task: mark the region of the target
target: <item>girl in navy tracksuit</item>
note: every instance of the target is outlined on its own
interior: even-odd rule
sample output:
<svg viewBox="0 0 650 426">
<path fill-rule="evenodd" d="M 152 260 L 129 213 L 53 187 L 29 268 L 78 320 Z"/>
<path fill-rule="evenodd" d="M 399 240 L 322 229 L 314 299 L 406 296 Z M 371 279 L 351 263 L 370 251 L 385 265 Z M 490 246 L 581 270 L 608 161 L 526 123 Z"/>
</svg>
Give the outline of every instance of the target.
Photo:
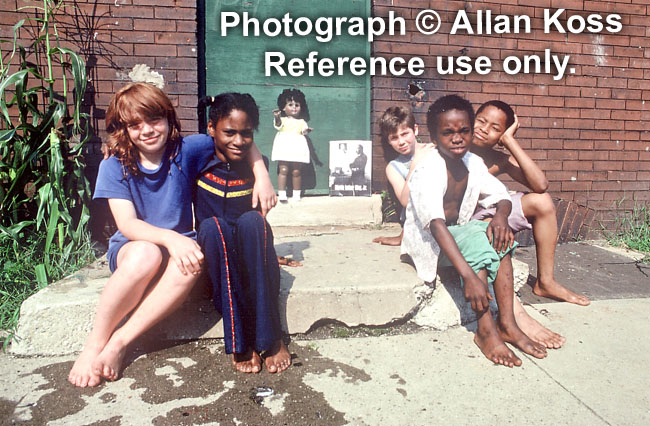
<svg viewBox="0 0 650 426">
<path fill-rule="evenodd" d="M 259 111 L 253 98 L 249 94 L 227 93 L 214 97 L 207 98 L 202 101 L 210 105 L 208 128 L 209 135 L 195 135 L 196 138 L 212 138 L 215 146 L 215 155 L 202 172 L 197 182 L 195 197 L 195 212 L 198 229 L 198 240 L 205 254 L 205 261 L 213 289 L 213 300 L 218 311 L 222 314 L 226 352 L 233 355 L 233 364 L 239 372 L 260 372 L 263 356 L 266 369 L 272 373 L 284 371 L 291 364 L 290 356 L 283 342 L 278 307 L 280 276 L 278 261 L 273 245 L 273 235 L 270 227 L 261 213 L 251 208 L 254 179 L 252 172 L 245 160 L 246 155 L 254 143 L 253 134 L 259 123 Z"/>
</svg>

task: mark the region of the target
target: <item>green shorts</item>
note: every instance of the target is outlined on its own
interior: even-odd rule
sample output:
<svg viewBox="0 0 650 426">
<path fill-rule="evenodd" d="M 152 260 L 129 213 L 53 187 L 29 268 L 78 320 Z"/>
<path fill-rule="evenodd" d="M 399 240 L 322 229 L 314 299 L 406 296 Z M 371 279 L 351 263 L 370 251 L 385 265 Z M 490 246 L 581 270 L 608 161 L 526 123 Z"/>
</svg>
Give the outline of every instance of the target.
<svg viewBox="0 0 650 426">
<path fill-rule="evenodd" d="M 499 267 L 501 259 L 506 255 L 514 252 L 517 243 L 503 252 L 497 253 L 490 243 L 487 237 L 486 230 L 489 222 L 473 220 L 465 224 L 448 226 L 448 229 L 452 235 L 462 255 L 474 272 L 477 273 L 483 269 L 487 270 L 487 282 L 492 283 L 496 277 Z M 453 266 L 447 257 L 441 252 L 439 259 L 439 266 L 444 267 Z M 461 277 L 461 284 L 464 282 Z"/>
</svg>

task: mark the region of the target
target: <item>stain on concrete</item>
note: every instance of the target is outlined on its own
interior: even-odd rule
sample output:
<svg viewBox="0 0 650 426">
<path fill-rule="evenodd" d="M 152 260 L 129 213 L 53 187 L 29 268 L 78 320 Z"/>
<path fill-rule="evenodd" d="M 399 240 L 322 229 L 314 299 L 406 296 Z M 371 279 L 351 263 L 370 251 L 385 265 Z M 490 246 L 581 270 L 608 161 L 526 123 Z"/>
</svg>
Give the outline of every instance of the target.
<svg viewBox="0 0 650 426">
<path fill-rule="evenodd" d="M 112 393 L 106 393 L 100 396 L 100 400 L 105 403 L 107 403 L 114 402 L 117 396 L 118 395 L 116 395 Z"/>
<path fill-rule="evenodd" d="M 394 374 L 390 376 L 391 379 L 395 379 L 399 385 L 405 385 L 407 382 L 401 377 L 397 374 Z"/>
<path fill-rule="evenodd" d="M 13 401 L 2 398 L 0 398 L 0 420 L 1 424 L 5 424 L 5 422 L 12 418 L 18 404 L 18 403 Z"/>
<path fill-rule="evenodd" d="M 80 424 L 107 425 L 152 423 L 156 425 L 239 424 L 265 424 L 269 425 L 302 424 L 342 425 L 347 423 L 344 414 L 332 408 L 321 393 L 303 383 L 302 377 L 307 374 L 332 375 L 342 378 L 349 383 L 367 382 L 371 377 L 363 370 L 336 362 L 320 355 L 315 347 L 290 344 L 289 348 L 292 353 L 293 366 L 281 374 L 270 374 L 264 370 L 260 373 L 248 375 L 235 372 L 229 356 L 225 352 L 221 341 L 195 341 L 172 346 L 156 346 L 148 342 L 138 344 L 139 348 L 127 355 L 127 362 L 119 381 L 85 389 L 74 388 L 66 380 L 73 361 L 57 363 L 22 372 L 21 377 L 26 380 L 37 380 L 34 401 L 21 412 L 20 402 L 0 399 L 0 424 L 28 425 L 41 424 Z M 251 389 L 262 386 L 272 388 L 274 393 L 258 403 L 250 397 Z M 175 371 L 171 374 L 155 374 L 161 370 Z M 38 392 L 45 392 L 40 398 Z"/>
<path fill-rule="evenodd" d="M 22 425 L 43 425 L 53 421 L 81 411 L 87 405 L 83 398 L 94 395 L 102 389 L 101 387 L 80 389 L 73 388 L 67 381 L 68 372 L 72 366 L 73 362 L 63 362 L 42 367 L 21 375 L 22 377 L 33 376 L 41 376 L 46 382 L 36 387 L 33 392 L 43 391 L 47 392 L 34 403 L 24 407 L 18 402 L 7 416 L 3 416 L 3 424 Z"/>
<path fill-rule="evenodd" d="M 88 424 L 88 426 L 120 426 L 122 423 L 122 416 L 116 416 L 109 419 L 96 422 Z"/>
</svg>

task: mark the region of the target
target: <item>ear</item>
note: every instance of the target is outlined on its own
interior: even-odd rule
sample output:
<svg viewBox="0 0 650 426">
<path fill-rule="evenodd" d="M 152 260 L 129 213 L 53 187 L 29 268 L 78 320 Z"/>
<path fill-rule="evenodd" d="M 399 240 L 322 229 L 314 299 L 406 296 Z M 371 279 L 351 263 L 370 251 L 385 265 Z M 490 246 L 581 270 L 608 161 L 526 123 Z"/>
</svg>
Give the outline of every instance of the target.
<svg viewBox="0 0 650 426">
<path fill-rule="evenodd" d="M 419 129 L 417 124 L 414 124 L 414 128 L 413 128 L 415 136 L 418 136 Z"/>
<path fill-rule="evenodd" d="M 215 137 L 216 129 L 213 122 L 212 121 L 208 121 L 207 130 L 208 130 L 208 134 L 213 138 Z"/>
</svg>

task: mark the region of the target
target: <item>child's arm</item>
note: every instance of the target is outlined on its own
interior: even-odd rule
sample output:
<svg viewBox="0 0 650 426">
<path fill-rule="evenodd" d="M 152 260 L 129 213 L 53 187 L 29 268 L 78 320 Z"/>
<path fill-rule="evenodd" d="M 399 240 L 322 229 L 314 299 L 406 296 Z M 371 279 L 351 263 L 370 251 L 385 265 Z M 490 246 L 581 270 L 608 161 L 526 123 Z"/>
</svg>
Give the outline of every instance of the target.
<svg viewBox="0 0 650 426">
<path fill-rule="evenodd" d="M 171 259 L 177 266 L 182 273 L 186 275 L 188 273 L 197 274 L 201 271 L 201 266 L 204 257 L 200 247 L 196 241 L 175 231 L 154 226 L 138 218 L 134 206 L 132 202 L 124 199 L 110 198 L 108 201 L 109 207 L 119 230 L 126 238 L 132 241 L 147 241 L 157 245 L 165 247 L 168 251 Z"/>
<path fill-rule="evenodd" d="M 394 191 L 394 192 L 398 199 L 398 201 L 402 207 L 406 207 L 408 202 L 409 194 L 409 189 L 405 179 L 402 176 L 394 167 L 389 164 L 386 167 L 386 176 Z"/>
<path fill-rule="evenodd" d="M 430 144 L 416 143 L 415 152 L 411 161 L 409 171 L 405 179 L 403 178 L 399 172 L 395 168 L 388 164 L 386 168 L 386 176 L 394 191 L 399 201 L 403 208 L 407 206 L 410 192 L 407 183 L 413 173 L 413 172 L 421 160 L 427 153 L 434 149 L 434 145 Z"/>
<path fill-rule="evenodd" d="M 277 203 L 277 197 L 261 154 L 257 146 L 253 144 L 247 157 L 247 161 L 253 172 L 255 179 L 253 191 L 252 204 L 253 209 L 257 208 L 258 200 L 263 215 L 265 216 Z"/>
<path fill-rule="evenodd" d="M 462 255 L 453 237 L 449 231 L 443 219 L 435 219 L 430 222 L 429 227 L 430 231 L 440 247 L 441 251 L 446 255 L 459 275 L 463 278 L 465 299 L 470 303 L 473 310 L 477 312 L 482 312 L 489 309 L 489 302 L 492 298 L 488 291 L 487 283 L 482 281 L 471 268 Z"/>
<path fill-rule="evenodd" d="M 548 182 L 543 172 L 521 147 L 515 138 L 514 135 L 519 126 L 518 120 L 515 114 L 515 121 L 504 133 L 500 139 L 500 143 L 511 153 L 511 157 L 504 166 L 503 170 L 515 180 L 537 193 L 544 193 L 548 188 Z"/>
</svg>

